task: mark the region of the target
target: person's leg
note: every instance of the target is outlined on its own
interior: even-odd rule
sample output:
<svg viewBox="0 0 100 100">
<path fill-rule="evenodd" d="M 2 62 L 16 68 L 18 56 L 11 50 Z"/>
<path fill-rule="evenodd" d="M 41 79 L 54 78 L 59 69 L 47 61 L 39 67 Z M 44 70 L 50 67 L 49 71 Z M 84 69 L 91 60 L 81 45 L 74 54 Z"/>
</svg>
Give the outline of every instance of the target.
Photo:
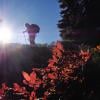
<svg viewBox="0 0 100 100">
<path fill-rule="evenodd" d="M 35 45 L 35 37 L 33 36 L 29 36 L 30 45 Z"/>
</svg>

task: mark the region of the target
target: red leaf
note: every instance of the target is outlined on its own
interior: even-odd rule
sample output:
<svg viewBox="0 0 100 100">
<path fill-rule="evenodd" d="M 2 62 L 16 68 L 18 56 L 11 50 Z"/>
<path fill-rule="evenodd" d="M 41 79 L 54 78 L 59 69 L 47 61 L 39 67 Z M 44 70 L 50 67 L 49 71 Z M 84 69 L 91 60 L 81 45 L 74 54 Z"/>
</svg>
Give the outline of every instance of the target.
<svg viewBox="0 0 100 100">
<path fill-rule="evenodd" d="M 30 81 L 31 80 L 29 74 L 23 71 L 22 74 L 25 79 L 25 80 Z"/>
</svg>

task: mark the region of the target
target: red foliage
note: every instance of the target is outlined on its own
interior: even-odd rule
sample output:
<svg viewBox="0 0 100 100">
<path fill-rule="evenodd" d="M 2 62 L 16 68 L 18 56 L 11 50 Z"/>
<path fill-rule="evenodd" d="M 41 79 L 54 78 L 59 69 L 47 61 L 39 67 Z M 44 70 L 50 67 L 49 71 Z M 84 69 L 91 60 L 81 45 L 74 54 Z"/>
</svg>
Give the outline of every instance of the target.
<svg viewBox="0 0 100 100">
<path fill-rule="evenodd" d="M 44 91 L 44 100 L 46 100 L 46 99 L 50 94 L 59 92 L 60 91 L 56 90 L 57 82 L 62 82 L 62 81 L 66 83 L 70 79 L 78 79 L 74 77 L 73 76 L 74 70 L 78 68 L 82 65 L 86 63 L 85 62 L 90 58 L 90 53 L 86 51 L 87 52 L 83 52 L 82 49 L 80 52 L 74 51 L 65 51 L 61 43 L 58 41 L 56 45 L 53 47 L 52 52 L 52 58 L 48 61 L 49 63 L 47 67 L 43 69 L 39 69 L 33 68 L 33 72 L 30 74 L 30 75 L 32 74 L 32 76 L 30 79 L 31 82 L 28 82 L 29 87 L 30 86 L 32 85 L 33 90 L 35 90 L 34 92 L 39 89 L 39 88 L 42 84 L 42 88 L 46 91 Z M 41 77 L 41 78 L 39 77 L 40 75 Z M 37 84 L 37 89 L 36 87 Z M 33 75 L 32 73 L 34 73 Z"/>
<path fill-rule="evenodd" d="M 42 96 L 43 100 L 46 100 L 49 95 L 56 93 L 60 93 L 62 91 L 58 89 L 57 90 L 57 86 L 58 82 L 61 83 L 62 87 L 65 82 L 67 86 L 68 81 L 71 80 L 76 80 L 77 78 L 77 76 L 73 76 L 73 74 L 75 71 L 77 69 L 81 67 L 81 65 L 84 65 L 90 57 L 90 53 L 87 51 L 80 50 L 80 52 L 76 51 L 65 51 L 61 43 L 58 41 L 56 45 L 52 48 L 52 57 L 48 62 L 48 66 L 44 68 L 33 68 L 31 73 L 29 75 L 28 73 L 23 71 L 22 74 L 24 78 L 23 83 L 28 86 L 32 88 L 32 92 L 30 93 L 28 93 L 30 100 L 35 100 L 37 97 L 37 92 L 40 88 L 41 86 L 44 91 Z M 27 90 L 24 88 L 23 88 L 17 84 L 15 82 L 14 86 L 14 90 L 17 90 L 19 92 L 23 92 L 27 93 Z M 63 90 L 62 92 L 64 92 Z"/>
<path fill-rule="evenodd" d="M 80 56 L 81 55 L 83 60 L 86 61 L 90 58 L 91 55 L 90 54 L 88 50 L 86 51 L 81 50 L 80 52 Z"/>
</svg>

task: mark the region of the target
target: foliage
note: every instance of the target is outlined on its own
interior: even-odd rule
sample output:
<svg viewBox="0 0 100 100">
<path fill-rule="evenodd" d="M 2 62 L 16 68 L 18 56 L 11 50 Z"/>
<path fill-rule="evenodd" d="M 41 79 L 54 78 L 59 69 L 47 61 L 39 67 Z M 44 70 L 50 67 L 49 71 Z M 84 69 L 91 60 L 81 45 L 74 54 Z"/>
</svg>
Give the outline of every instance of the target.
<svg viewBox="0 0 100 100">
<path fill-rule="evenodd" d="M 66 39 L 69 40 L 74 40 L 81 43 L 81 42 L 84 43 L 94 43 L 92 44 L 100 42 L 99 36 L 100 36 L 99 32 L 100 32 L 99 28 L 100 24 L 100 14 L 98 13 L 100 8 L 99 4 L 100 4 L 99 0 L 94 0 L 96 1 L 92 0 L 59 0 L 59 6 L 60 4 L 61 13 L 60 11 L 61 18 L 58 22 L 58 27 L 61 34 L 60 34 L 63 39 L 66 40 Z"/>
<path fill-rule="evenodd" d="M 99 64 L 100 67 L 100 45 L 97 45 L 96 47 L 92 49 L 92 58 L 94 63 Z"/>
<path fill-rule="evenodd" d="M 24 77 L 25 80 L 23 80 L 24 84 L 25 84 L 32 88 L 32 91 L 30 96 L 30 100 L 32 100 L 38 97 L 39 92 L 37 92 L 41 87 L 43 93 L 40 97 L 44 98 L 44 100 L 48 99 L 51 95 L 55 94 L 60 95 L 65 93 L 67 91 L 63 89 L 65 88 L 63 87 L 67 87 L 67 85 L 68 85 L 70 81 L 75 80 L 77 80 L 81 82 L 83 81 L 82 77 L 78 77 L 80 76 L 77 74 L 75 74 L 76 70 L 82 67 L 82 65 L 84 65 L 90 57 L 90 53 L 86 51 L 81 50 L 80 52 L 74 51 L 65 51 L 61 43 L 58 41 L 56 45 L 52 48 L 52 57 L 53 58 L 49 59 L 49 63 L 48 66 L 43 69 L 39 68 L 35 68 L 31 69 L 34 70 L 29 74 L 23 71 L 22 73 Z M 31 95 L 34 93 L 36 95 Z M 58 98 L 60 98 L 59 95 Z"/>
<path fill-rule="evenodd" d="M 85 50 L 83 47 L 78 50 L 74 49 L 69 49 L 66 50 L 59 40 L 52 48 L 52 57 L 48 60 L 48 64 L 47 67 L 43 68 L 40 67 L 40 68 L 33 67 L 31 72 L 27 72 L 26 70 L 23 70 L 22 73 L 24 79 L 23 81 L 23 85 L 20 85 L 16 83 L 13 83 L 13 85 L 12 89 L 16 95 L 17 92 L 23 94 L 23 98 L 28 98 L 28 100 L 34 100 L 38 98 L 40 98 L 44 100 L 60 100 L 58 99 L 65 100 L 72 100 L 76 99 L 83 100 L 99 100 L 100 96 L 99 95 L 99 82 L 100 84 L 99 78 L 98 76 L 100 72 L 100 68 L 97 64 L 93 63 L 93 60 L 95 53 L 100 53 L 100 47 L 99 45 L 95 48 L 88 50 L 89 49 L 85 47 Z M 2 85 L 1 92 L 0 93 L 3 94 L 4 94 L 4 92 L 2 93 L 2 90 L 7 90 L 8 88 L 4 85 Z M 10 100 L 12 100 L 11 98 Z"/>
</svg>

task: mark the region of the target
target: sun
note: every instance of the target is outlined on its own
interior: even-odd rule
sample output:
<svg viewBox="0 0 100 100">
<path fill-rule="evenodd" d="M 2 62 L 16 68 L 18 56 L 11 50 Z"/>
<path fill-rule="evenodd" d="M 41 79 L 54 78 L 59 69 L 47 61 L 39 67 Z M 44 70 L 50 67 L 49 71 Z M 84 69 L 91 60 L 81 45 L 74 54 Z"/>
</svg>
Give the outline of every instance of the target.
<svg viewBox="0 0 100 100">
<path fill-rule="evenodd" d="M 11 41 L 12 35 L 12 31 L 10 27 L 6 24 L 2 24 L 0 27 L 0 43 L 5 43 L 3 44 L 8 43 L 12 42 Z"/>
</svg>

